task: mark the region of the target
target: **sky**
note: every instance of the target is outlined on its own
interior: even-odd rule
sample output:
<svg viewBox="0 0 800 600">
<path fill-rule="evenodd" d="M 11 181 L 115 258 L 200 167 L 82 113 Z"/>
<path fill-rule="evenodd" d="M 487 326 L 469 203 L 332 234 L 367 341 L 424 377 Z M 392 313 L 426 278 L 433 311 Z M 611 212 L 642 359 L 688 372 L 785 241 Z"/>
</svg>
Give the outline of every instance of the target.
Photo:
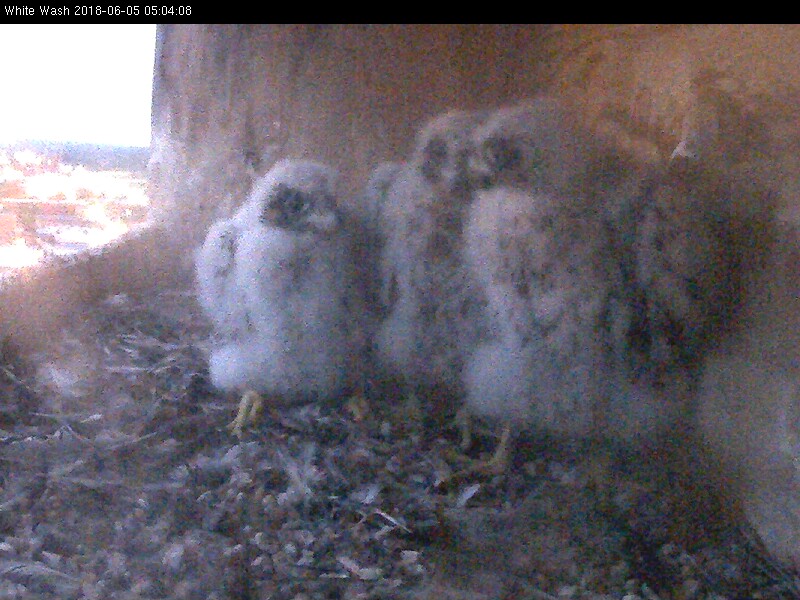
<svg viewBox="0 0 800 600">
<path fill-rule="evenodd" d="M 150 145 L 150 118 L 156 25 L 30 25 L 0 25 L 0 144 L 28 139 L 146 147 Z"/>
</svg>

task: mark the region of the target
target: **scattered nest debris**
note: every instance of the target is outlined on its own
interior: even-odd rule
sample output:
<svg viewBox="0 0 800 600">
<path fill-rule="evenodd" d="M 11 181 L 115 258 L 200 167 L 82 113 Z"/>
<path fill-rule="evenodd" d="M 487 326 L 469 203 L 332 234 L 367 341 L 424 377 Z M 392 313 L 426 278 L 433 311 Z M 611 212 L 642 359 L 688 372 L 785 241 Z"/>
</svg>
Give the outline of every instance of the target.
<svg viewBox="0 0 800 600">
<path fill-rule="evenodd" d="M 0 598 L 84 599 L 88 600 L 179 599 L 491 599 L 622 598 L 626 600 L 800 598 L 800 579 L 770 563 L 748 531 L 737 526 L 679 525 L 682 493 L 659 466 L 630 468 L 635 461 L 605 461 L 583 448 L 566 448 L 542 439 L 521 440 L 507 474 L 445 486 L 439 485 L 462 467 L 457 432 L 429 426 L 412 408 L 343 400 L 338 404 L 306 405 L 268 412 L 265 423 L 239 440 L 225 429 L 235 413 L 235 400 L 210 389 L 206 371 L 208 329 L 188 292 L 164 292 L 144 303 L 123 295 L 108 299 L 65 330 L 61 342 L 27 363 L 6 344 L 0 350 Z M 485 437 L 486 450 L 495 442 Z"/>
</svg>

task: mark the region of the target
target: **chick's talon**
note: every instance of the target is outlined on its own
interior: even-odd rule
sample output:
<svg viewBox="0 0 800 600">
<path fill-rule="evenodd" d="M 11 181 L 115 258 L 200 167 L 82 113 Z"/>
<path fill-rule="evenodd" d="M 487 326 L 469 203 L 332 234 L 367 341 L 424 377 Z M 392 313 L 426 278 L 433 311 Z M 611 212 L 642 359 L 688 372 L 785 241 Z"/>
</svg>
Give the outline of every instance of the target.
<svg viewBox="0 0 800 600">
<path fill-rule="evenodd" d="M 508 472 L 511 464 L 511 452 L 512 436 L 510 426 L 507 425 L 503 427 L 500 439 L 496 448 L 489 459 L 476 461 L 470 466 L 461 472 L 455 474 L 455 477 L 466 477 L 476 475 L 493 476 L 502 475 Z"/>
<path fill-rule="evenodd" d="M 509 470 L 511 463 L 511 457 L 512 431 L 510 426 L 504 426 L 498 445 L 490 458 L 483 460 L 471 460 L 467 466 L 441 481 L 436 486 L 439 491 L 452 489 L 453 487 L 476 477 L 492 477 L 506 474 Z"/>
<path fill-rule="evenodd" d="M 243 394 L 239 404 L 237 415 L 235 418 L 227 427 L 234 435 L 241 439 L 245 428 L 254 425 L 260 421 L 263 411 L 264 404 L 261 395 L 254 391 L 250 390 Z"/>
<path fill-rule="evenodd" d="M 483 463 L 482 472 L 491 475 L 501 475 L 507 473 L 511 465 L 511 453 L 512 437 L 511 426 L 505 425 L 502 431 L 500 440 L 491 458 Z"/>
</svg>

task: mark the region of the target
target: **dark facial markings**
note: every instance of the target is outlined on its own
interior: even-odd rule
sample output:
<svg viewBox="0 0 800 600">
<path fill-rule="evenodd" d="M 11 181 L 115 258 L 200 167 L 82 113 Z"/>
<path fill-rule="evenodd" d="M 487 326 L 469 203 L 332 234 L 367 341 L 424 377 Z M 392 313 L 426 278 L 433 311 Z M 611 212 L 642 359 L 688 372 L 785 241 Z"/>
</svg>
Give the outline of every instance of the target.
<svg viewBox="0 0 800 600">
<path fill-rule="evenodd" d="M 487 163 L 497 172 L 515 168 L 520 164 L 522 157 L 519 149 L 515 143 L 505 139 L 491 139 L 486 142 L 484 148 L 484 157 Z"/>
<path fill-rule="evenodd" d="M 446 163 L 448 154 L 448 149 L 445 140 L 437 137 L 429 141 L 424 150 L 423 156 L 423 160 L 421 168 L 423 176 L 430 181 L 437 181 L 442 169 Z"/>
<path fill-rule="evenodd" d="M 286 228 L 296 227 L 300 225 L 304 217 L 312 207 L 312 197 L 308 194 L 284 184 L 279 184 L 276 189 L 271 199 L 266 205 L 260 219 L 262 223 L 275 225 Z"/>
</svg>

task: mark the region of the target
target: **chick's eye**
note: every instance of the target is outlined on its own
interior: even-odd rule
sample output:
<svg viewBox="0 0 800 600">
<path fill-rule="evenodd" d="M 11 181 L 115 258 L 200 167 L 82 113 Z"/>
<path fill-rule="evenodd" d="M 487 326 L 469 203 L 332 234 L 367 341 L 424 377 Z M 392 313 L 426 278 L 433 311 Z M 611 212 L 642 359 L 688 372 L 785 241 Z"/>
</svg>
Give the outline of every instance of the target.
<svg viewBox="0 0 800 600">
<path fill-rule="evenodd" d="M 424 150 L 423 157 L 422 172 L 425 177 L 431 180 L 436 180 L 439 174 L 447 161 L 448 153 L 448 149 L 446 141 L 440 138 L 433 138 L 426 146 Z"/>
<path fill-rule="evenodd" d="M 495 139 L 487 141 L 484 147 L 484 157 L 487 163 L 491 165 L 498 171 L 515 168 L 521 162 L 521 154 L 517 145 L 510 141 L 505 139 Z"/>
<path fill-rule="evenodd" d="M 308 199 L 303 193 L 299 192 L 295 192 L 292 197 L 287 207 L 289 211 L 297 214 L 301 214 L 307 211 L 309 206 Z"/>
<path fill-rule="evenodd" d="M 276 192 L 272 205 L 280 210 L 284 215 L 297 214 L 304 212 L 307 207 L 307 198 L 302 192 L 282 185 Z"/>
</svg>

